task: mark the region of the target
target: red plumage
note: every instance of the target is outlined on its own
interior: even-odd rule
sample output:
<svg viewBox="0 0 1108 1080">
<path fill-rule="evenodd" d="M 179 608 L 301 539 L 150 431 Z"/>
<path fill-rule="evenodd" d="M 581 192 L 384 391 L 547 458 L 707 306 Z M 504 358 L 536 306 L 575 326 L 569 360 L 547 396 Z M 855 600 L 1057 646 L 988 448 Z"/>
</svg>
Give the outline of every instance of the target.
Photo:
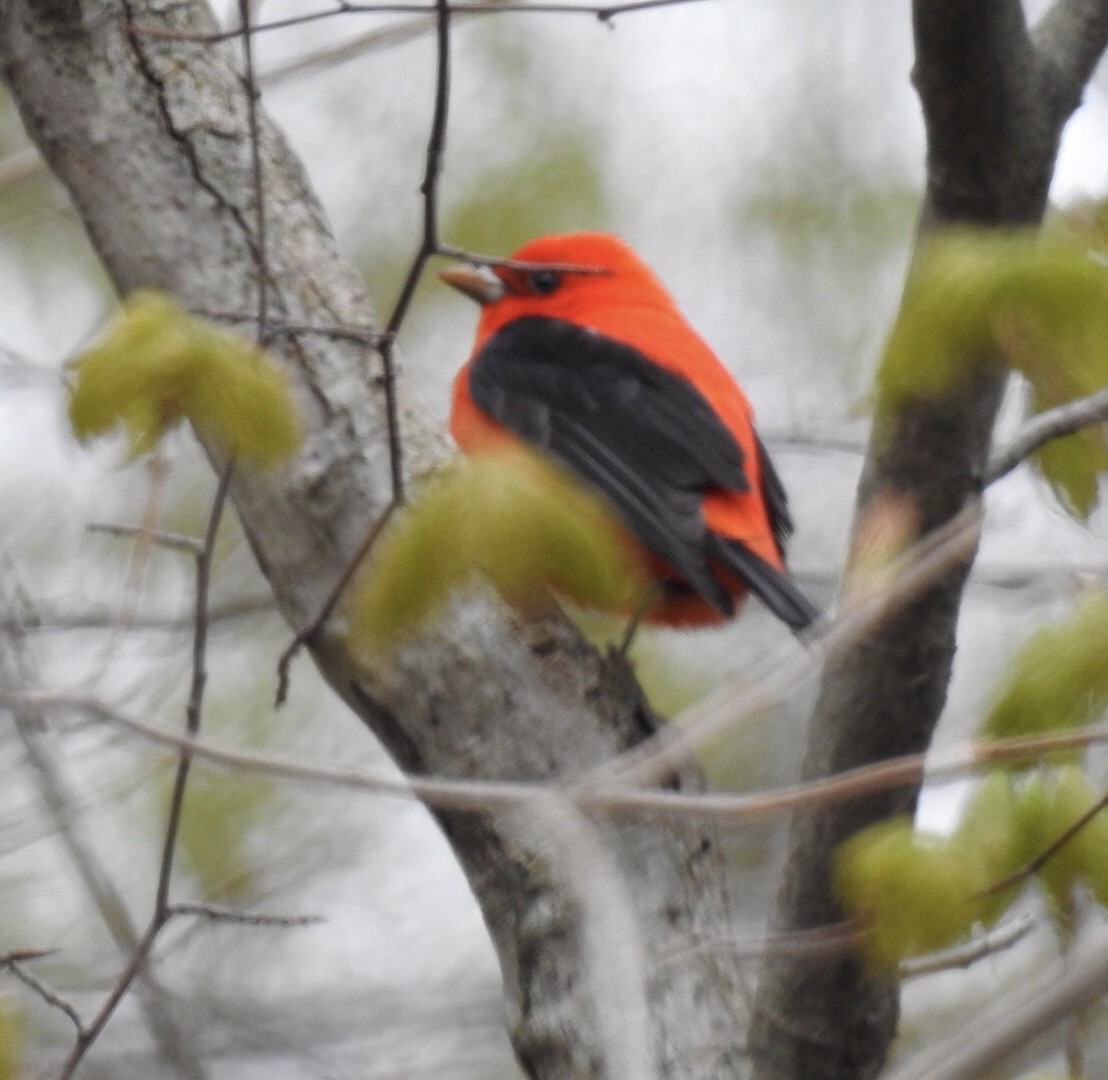
<svg viewBox="0 0 1108 1080">
<path fill-rule="evenodd" d="M 660 599 L 645 616 L 647 621 L 674 626 L 709 625 L 732 615 L 749 587 L 794 630 L 803 628 L 819 613 L 788 578 L 783 545 L 792 528 L 783 488 L 754 429 L 753 409 L 736 381 L 684 317 L 660 281 L 625 243 L 609 235 L 585 233 L 541 238 L 526 245 L 508 261 L 530 267 L 498 266 L 491 272 L 463 268 L 445 272 L 443 278 L 482 304 L 473 353 L 455 380 L 449 427 L 461 448 L 472 455 L 522 443 L 565 466 L 608 501 L 624 523 L 649 574 L 663 586 Z"/>
</svg>

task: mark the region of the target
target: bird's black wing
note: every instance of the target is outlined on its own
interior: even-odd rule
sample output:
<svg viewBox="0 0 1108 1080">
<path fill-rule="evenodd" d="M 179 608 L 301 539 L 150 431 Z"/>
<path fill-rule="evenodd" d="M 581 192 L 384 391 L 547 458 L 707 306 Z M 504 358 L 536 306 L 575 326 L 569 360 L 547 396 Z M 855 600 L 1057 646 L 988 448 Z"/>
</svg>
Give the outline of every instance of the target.
<svg viewBox="0 0 1108 1080">
<path fill-rule="evenodd" d="M 760 437 L 755 435 L 760 466 L 762 496 L 767 508 L 770 522 L 780 555 L 784 558 L 787 541 L 794 531 L 794 527 L 784 486 Z"/>
<path fill-rule="evenodd" d="M 741 543 L 709 532 L 708 537 L 708 551 L 719 563 L 746 583 L 750 589 L 766 606 L 775 615 L 795 632 L 802 631 L 821 616 L 821 612 L 799 589 L 792 578 Z"/>
<path fill-rule="evenodd" d="M 682 576 L 703 598 L 727 616 L 733 611 L 732 600 L 708 565 L 708 533 L 702 515 L 701 501 L 708 488 L 749 491 L 742 448 L 694 385 L 652 363 L 639 350 L 572 323 L 541 317 L 523 317 L 508 324 L 488 341 L 470 366 L 469 391 L 477 406 L 531 445 L 559 461 L 609 500 L 633 535 Z"/>
<path fill-rule="evenodd" d="M 739 542 L 711 534 L 708 549 L 718 562 L 742 579 L 773 613 L 798 633 L 821 616 L 821 611 L 804 596 L 791 578 Z M 794 528 L 784 486 L 760 438 L 755 435 L 759 463 L 760 487 L 779 554 L 784 560 L 786 543 Z"/>
</svg>

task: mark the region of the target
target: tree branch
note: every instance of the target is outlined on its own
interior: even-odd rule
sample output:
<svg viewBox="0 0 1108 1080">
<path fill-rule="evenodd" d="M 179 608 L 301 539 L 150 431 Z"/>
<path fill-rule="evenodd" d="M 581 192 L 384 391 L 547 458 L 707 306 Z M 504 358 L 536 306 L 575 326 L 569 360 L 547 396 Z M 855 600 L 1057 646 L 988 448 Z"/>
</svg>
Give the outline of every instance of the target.
<svg viewBox="0 0 1108 1080">
<path fill-rule="evenodd" d="M 26 635 L 45 632 L 65 632 L 89 630 L 115 630 L 119 624 L 119 612 L 112 607 L 95 607 L 80 611 L 71 611 L 46 607 L 35 611 L 31 621 L 22 624 L 17 617 L 9 615 L 0 619 L 0 634 L 15 633 Z M 277 610 L 272 595 L 227 600 L 212 606 L 209 620 L 210 626 L 260 615 L 273 615 Z M 192 629 L 193 611 L 176 613 L 152 614 L 137 614 L 127 620 L 128 631 L 140 630 L 161 631 L 173 633 Z"/>
<path fill-rule="evenodd" d="M 1031 44 L 1020 0 L 916 0 L 913 6 L 916 50 L 915 78 L 927 130 L 927 179 L 920 233 L 951 225 L 1012 226 L 1038 223 L 1043 211 L 1066 112 L 1050 92 L 1051 69 Z M 812 780 L 887 757 L 925 751 L 944 705 L 951 670 L 960 597 L 972 560 L 972 554 L 960 567 L 826 667 L 812 718 L 802 774 Z M 822 958 L 768 957 L 759 986 L 752 1040 L 757 1076 L 763 1080 L 856 1080 L 878 1074 L 896 1030 L 899 1007 L 897 982 L 869 974 L 856 952 Z M 987 466 L 989 440 L 1002 389 L 1001 376 L 981 374 L 942 401 L 912 403 L 897 412 L 879 400 L 856 505 L 855 534 L 873 499 L 889 491 L 914 503 L 923 535 L 935 530 L 980 491 Z M 775 922 L 785 934 L 836 923 L 842 916 L 829 885 L 834 852 L 843 841 L 870 823 L 914 809 L 917 791 L 908 789 L 797 817 L 791 829 Z"/>
<path fill-rule="evenodd" d="M 1048 76 L 1055 99 L 1066 118 L 1078 107 L 1087 84 L 1108 45 L 1108 4 L 1103 0 L 1056 0 L 1031 33 L 1041 63 Z"/>
<path fill-rule="evenodd" d="M 73 1024 L 79 1033 L 82 1029 L 82 1021 L 74 1006 L 26 968 L 26 962 L 50 954 L 43 951 L 23 951 L 19 953 L 10 953 L 0 957 L 0 969 L 6 968 L 19 980 L 48 1004 L 62 1012 Z"/>
<path fill-rule="evenodd" d="M 191 751 L 183 746 L 179 752 L 162 849 L 152 914 L 146 930 L 133 949 L 127 963 L 90 1024 L 79 1028 L 76 1042 L 60 1073 L 60 1080 L 69 1080 L 100 1035 L 134 981 L 145 967 L 150 953 L 164 926 L 170 919 L 169 891 L 175 859 L 184 799 L 192 761 Z M 192 677 L 186 712 L 186 734 L 194 740 L 199 732 L 204 692 L 207 680 L 206 654 L 208 631 L 207 612 L 212 554 L 227 498 L 233 469 L 229 461 L 221 471 L 202 544 L 195 554 L 195 608 L 193 622 Z"/>
<path fill-rule="evenodd" d="M 0 67 L 30 136 L 70 192 L 100 256 L 121 292 L 140 287 L 165 287 L 191 310 L 257 310 L 257 261 L 249 125 L 235 49 L 129 32 L 137 24 L 187 36 L 217 32 L 209 11 L 195 0 L 163 5 L 135 0 L 76 0 L 62 5 L 13 0 L 0 14 Z M 335 626 L 323 629 L 311 646 L 325 677 L 410 773 L 532 781 L 573 776 L 637 744 L 655 723 L 623 661 L 603 658 L 560 618 L 525 622 L 486 595 L 452 608 L 424 638 L 399 651 L 386 666 L 356 653 Z M 289 372 L 307 433 L 300 456 L 286 471 L 266 474 L 236 470 L 231 498 L 287 623 L 297 629 L 312 619 L 392 493 L 382 361 L 361 342 L 319 334 L 280 334 L 270 346 Z M 483 909 L 504 973 L 510 1032 L 521 1061 L 534 1076 L 575 1078 L 590 1074 L 605 1047 L 590 990 L 577 905 L 511 816 L 465 816 L 442 810 L 437 814 Z M 268 316 L 271 325 L 371 327 L 375 324 L 359 276 L 340 256 L 303 170 L 260 108 L 256 139 L 266 188 L 266 261 L 269 269 Z M 663 948 L 694 938 L 724 937 L 731 925 L 725 865 L 709 825 L 623 822 L 597 825 L 627 883 L 641 939 Z M 732 1003 L 743 993 L 739 964 L 717 957 L 691 959 L 676 976 L 651 982 L 647 989 L 654 1068 L 672 1077 L 696 1060 L 701 1077 L 733 1077 L 743 1056 Z M 395 402 L 407 476 L 419 478 L 449 455 L 444 435 L 398 379 Z M 696 786 L 700 778 L 687 769 L 681 783 Z"/>
<path fill-rule="evenodd" d="M 42 713 L 26 701 L 19 703 L 13 698 L 10 703 L 15 729 L 32 770 L 41 801 L 60 842 L 90 900 L 119 954 L 131 958 L 141 946 L 141 938 L 125 899 L 106 867 L 84 826 L 84 819 L 78 809 L 80 801 L 72 791 L 66 775 L 49 742 Z M 168 995 L 153 972 L 140 970 L 137 995 L 143 1018 L 157 1044 L 162 1062 L 176 1074 L 189 1080 L 204 1080 L 205 1073 L 174 1016 Z M 22 642 L 16 631 L 7 649 L 0 651 L 0 671 L 12 685 L 37 683 L 31 659 L 23 654 Z M 85 1030 L 74 1010 L 71 1015 L 81 1036 Z M 21 605 L 17 602 L 4 605 L 16 611 Z"/>
<path fill-rule="evenodd" d="M 1108 422 L 1108 388 L 1094 394 L 1067 403 L 1033 417 L 1024 424 L 1008 444 L 997 451 L 990 457 L 985 474 L 985 484 L 991 484 L 1005 476 L 1040 448 L 1055 439 L 1065 437 L 1091 426 Z"/>
<path fill-rule="evenodd" d="M 1059 1022 L 1079 1012 L 1108 992 L 1108 933 L 1101 931 L 1080 946 L 1068 971 L 1041 981 L 1014 1002 L 1006 998 L 984 1015 L 976 1014 L 967 1028 L 957 1031 L 937 1047 L 918 1055 L 891 1073 L 887 1080 L 962 1080 L 966 1077 L 987 1075 L 1013 1053 Z"/>
<path fill-rule="evenodd" d="M 1012 948 L 1030 934 L 1040 922 L 1040 916 L 1033 911 L 1024 913 L 990 930 L 963 943 L 941 951 L 903 960 L 900 965 L 899 976 L 904 980 L 971 966 L 982 960 Z"/>
<path fill-rule="evenodd" d="M 1072 752 L 1108 742 L 1108 724 L 1051 734 L 976 741 L 957 746 L 937 756 L 918 754 L 877 762 L 828 777 L 773 790 L 736 794 L 708 792 L 698 794 L 628 787 L 618 784 L 567 789 L 560 794 L 579 810 L 598 817 L 700 822 L 709 820 L 726 829 L 760 824 L 798 810 L 818 809 L 855 801 L 876 793 L 920 786 L 925 777 L 936 784 L 969 775 L 996 765 L 1033 762 L 1051 754 Z M 277 779 L 355 790 L 378 796 L 418 800 L 435 809 L 479 816 L 520 809 L 550 797 L 556 791 L 547 783 L 393 775 L 334 763 L 295 760 L 192 738 L 129 716 L 97 699 L 79 695 L 53 694 L 32 695 L 29 699 L 0 693 L 0 700 L 41 709 L 71 710 L 176 751 L 185 751 L 216 766 Z"/>
</svg>

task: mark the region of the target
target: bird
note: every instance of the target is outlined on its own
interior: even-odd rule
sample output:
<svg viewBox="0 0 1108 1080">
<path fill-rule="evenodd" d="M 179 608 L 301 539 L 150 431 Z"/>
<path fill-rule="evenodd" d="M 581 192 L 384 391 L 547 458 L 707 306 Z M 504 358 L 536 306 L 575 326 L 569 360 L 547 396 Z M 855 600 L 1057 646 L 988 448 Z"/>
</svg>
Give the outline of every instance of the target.
<svg viewBox="0 0 1108 1080">
<path fill-rule="evenodd" d="M 785 547 L 793 528 L 785 488 L 755 428 L 752 405 L 732 375 L 687 320 L 659 278 L 623 240 L 605 233 L 584 232 L 535 238 L 501 263 L 455 265 L 440 272 L 440 278 L 480 305 L 475 345 L 453 384 L 448 428 L 467 456 L 524 448 L 562 467 L 604 501 L 626 530 L 643 569 L 656 587 L 649 609 L 639 613 L 647 624 L 675 628 L 718 626 L 734 616 L 749 591 L 798 635 L 817 620 L 821 612 L 799 589 L 786 568 Z"/>
</svg>

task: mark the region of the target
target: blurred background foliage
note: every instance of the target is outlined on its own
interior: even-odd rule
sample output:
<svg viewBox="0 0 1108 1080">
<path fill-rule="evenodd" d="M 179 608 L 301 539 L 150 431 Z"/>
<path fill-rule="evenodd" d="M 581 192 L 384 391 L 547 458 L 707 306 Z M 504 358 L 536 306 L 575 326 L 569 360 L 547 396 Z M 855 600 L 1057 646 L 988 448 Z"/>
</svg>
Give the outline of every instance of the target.
<svg viewBox="0 0 1108 1080">
<path fill-rule="evenodd" d="M 798 528 L 791 560 L 804 587 L 825 605 L 833 602 L 865 434 L 868 391 L 901 291 L 922 186 L 922 127 L 910 80 L 910 6 L 881 0 L 709 0 L 598 23 L 592 15 L 499 15 L 457 20 L 441 221 L 447 242 L 501 256 L 536 234 L 593 227 L 622 234 L 650 262 L 747 389 L 792 497 Z M 425 812 L 407 803 L 199 770 L 192 781 L 174 895 L 327 918 L 309 929 L 174 923 L 158 948 L 158 975 L 178 1023 L 223 1079 L 319 1076 L 491 1079 L 518 1075 L 502 1031 L 497 966 L 464 880 Z M 85 531 L 90 522 L 136 523 L 151 517 L 175 532 L 200 533 L 215 481 L 186 432 L 169 437 L 151 466 L 128 465 L 120 442 L 79 448 L 64 422 L 64 363 L 92 340 L 116 303 L 64 192 L 36 167 L 9 101 L 0 101 L 0 561 L 0 685 L 94 693 L 134 716 L 173 728 L 182 723 L 187 688 L 192 567 L 187 557 Z M 74 712 L 27 731 L 0 726 L 0 949 L 57 948 L 31 968 L 90 1015 L 124 961 L 63 837 L 68 822 L 141 925 L 151 903 L 173 757 Z M 257 37 L 265 103 L 305 161 L 344 248 L 361 269 L 379 314 L 388 313 L 420 238 L 419 184 L 433 99 L 434 49 L 425 17 L 349 15 Z M 991 491 L 983 552 L 966 599 L 956 671 L 940 746 L 973 732 L 1006 661 L 1042 621 L 1066 609 L 1077 582 L 1106 574 L 1104 511 L 1081 529 L 1058 510 L 1045 485 L 1022 470 Z M 274 662 L 288 639 L 233 518 L 223 526 L 214 581 L 211 674 L 205 729 L 213 737 L 306 759 L 389 768 L 375 744 L 303 661 L 295 668 L 291 703 L 273 713 Z M 635 658 L 654 701 L 668 711 L 797 647 L 787 633 L 754 605 L 727 631 L 640 634 Z M 429 274 L 400 337 L 405 372 L 434 413 L 445 417 L 450 380 L 471 346 L 474 310 Z M 743 790 L 793 776 L 810 686 L 784 709 L 756 717 L 706 758 L 714 783 Z M 1051 948 L 1043 934 L 988 968 L 914 984 L 907 1000 L 906 1044 L 947 1026 L 975 998 L 1034 969 Z M 55 1064 L 73 1036 L 69 1022 L 11 980 L 0 989 L 0 1080 Z M 738 938 L 761 934 L 781 830 L 766 825 L 734 834 Z M 1107 169 L 1103 91 L 1095 86 L 1064 147 L 1057 199 L 1102 195 Z M 129 1000 L 90 1058 L 88 1077 L 151 1077 L 158 1070 L 143 1012 Z M 930 828 L 953 829 L 970 784 L 927 792 L 920 811 Z M 306 0 L 267 0 L 264 21 L 309 10 Z M 1009 431 L 1023 412 L 1025 390 L 1014 386 L 1001 425 Z M 623 628 L 589 616 L 588 629 L 603 642 Z M 342 60 L 317 55 L 376 33 Z M 34 747 L 55 765 L 53 782 L 35 764 Z M 63 808 L 50 810 L 54 782 L 62 785 Z M 216 13 L 230 23 L 236 5 L 221 2 Z"/>
</svg>

